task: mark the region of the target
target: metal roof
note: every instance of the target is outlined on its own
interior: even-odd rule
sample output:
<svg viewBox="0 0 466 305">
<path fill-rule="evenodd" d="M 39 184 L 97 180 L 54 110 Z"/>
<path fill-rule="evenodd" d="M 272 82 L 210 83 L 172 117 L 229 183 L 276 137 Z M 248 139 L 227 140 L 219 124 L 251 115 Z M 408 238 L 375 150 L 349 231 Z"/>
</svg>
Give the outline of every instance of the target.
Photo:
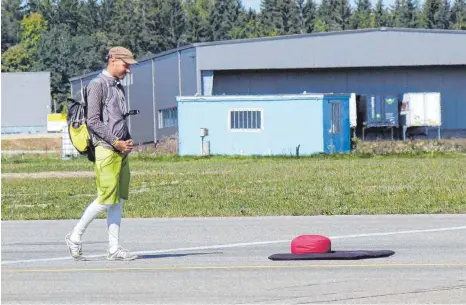
<svg viewBox="0 0 466 305">
<path fill-rule="evenodd" d="M 201 46 L 209 46 L 227 44 L 247 43 L 260 41 L 283 40 L 301 38 L 306 38 L 319 37 L 341 35 L 345 35 L 362 33 L 377 32 L 393 32 L 416 33 L 430 33 L 449 34 L 453 34 L 466 35 L 466 30 L 451 30 L 431 29 L 409 28 L 393 28 L 384 27 L 380 28 L 371 28 L 365 29 L 347 30 L 328 32 L 321 32 L 301 34 L 296 34 L 276 36 L 263 37 L 243 39 L 229 40 L 195 43 L 191 45 L 196 47 Z M 173 52 L 177 50 L 176 48 Z"/>
<path fill-rule="evenodd" d="M 455 45 L 455 49 L 466 50 L 466 30 L 444 30 L 434 29 L 388 28 L 384 27 L 378 28 L 351 30 L 328 32 L 275 36 L 244 39 L 228 40 L 196 43 L 165 51 L 154 55 L 146 56 L 138 60 L 139 63 L 155 59 L 188 49 L 194 48 L 198 48 L 202 50 L 208 50 L 215 46 L 231 47 L 238 46 L 257 45 L 258 42 L 277 42 L 286 40 L 295 41 L 300 41 L 304 39 L 312 41 L 316 38 L 328 37 L 339 38 L 349 37 L 353 35 L 369 33 L 401 33 L 413 35 L 420 34 L 442 34 L 446 36 L 454 35 L 456 37 L 464 37 L 464 48 Z M 263 66 L 244 66 L 250 64 L 246 57 L 242 64 L 244 65 L 233 66 L 238 62 L 232 61 L 226 61 L 224 57 L 235 55 L 238 49 L 224 54 L 212 49 L 208 55 L 202 56 L 204 60 L 199 63 L 202 69 L 245 69 L 284 68 L 298 68 L 298 66 L 289 65 L 277 66 Z M 324 60 L 321 65 L 308 65 L 303 67 L 312 67 L 316 68 L 325 67 L 329 68 L 334 67 L 344 67 L 352 65 L 328 65 Z M 96 74 L 101 71 L 96 71 L 87 74 L 70 78 L 71 81 Z M 262 60 L 268 57 L 274 60 L 274 54 L 268 54 L 264 57 L 262 53 Z M 334 61 L 333 54 L 328 54 L 328 61 Z M 406 38 L 400 44 L 399 48 L 403 48 L 402 44 L 411 40 Z M 444 45 L 443 50 L 450 50 L 457 53 L 452 47 L 446 49 Z M 438 45 L 438 41 L 431 41 L 432 46 Z M 284 54 L 275 54 L 275 58 L 278 55 L 282 56 L 286 55 L 286 51 Z M 374 66 L 369 60 L 367 66 Z M 382 37 L 378 43 L 381 44 L 384 42 Z M 388 63 L 390 66 L 395 65 L 401 65 L 394 63 L 392 64 Z M 465 57 L 463 64 L 466 64 L 466 54 Z M 427 61 L 426 54 L 422 54 Z M 222 61 L 228 65 L 221 65 Z M 431 65 L 438 65 L 433 61 Z M 444 58 L 450 55 L 445 53 Z M 334 44 L 336 40 L 329 43 Z M 299 65 L 298 60 L 295 64 Z M 464 52 L 459 52 L 465 54 Z"/>
</svg>

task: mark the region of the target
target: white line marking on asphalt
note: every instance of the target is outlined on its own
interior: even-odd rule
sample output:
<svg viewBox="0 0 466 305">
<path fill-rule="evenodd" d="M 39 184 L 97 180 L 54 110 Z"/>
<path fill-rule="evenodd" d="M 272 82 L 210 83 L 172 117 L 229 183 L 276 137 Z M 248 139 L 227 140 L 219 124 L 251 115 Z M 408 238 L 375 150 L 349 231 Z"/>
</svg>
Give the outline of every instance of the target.
<svg viewBox="0 0 466 305">
<path fill-rule="evenodd" d="M 268 241 L 252 242 L 217 245 L 193 247 L 180 248 L 166 249 L 150 251 L 145 251 L 133 252 L 138 255 L 144 255 L 170 252 L 191 251 L 201 250 L 220 249 L 240 247 L 244 247 L 262 245 L 282 243 L 289 243 L 291 240 L 277 240 L 273 241 Z M 400 231 L 390 232 L 371 233 L 347 235 L 335 236 L 328 237 L 331 239 L 341 239 L 354 238 L 378 236 L 382 236 L 406 234 L 423 233 L 460 230 L 466 230 L 466 226 L 459 226 L 457 227 L 452 227 L 433 229 Z M 64 257 L 46 258 L 38 259 L 34 259 L 10 261 L 2 261 L 0 265 L 18 264 L 23 263 L 46 262 L 68 260 L 72 260 L 70 256 Z M 92 258 L 105 257 L 107 254 L 100 254 L 98 255 L 94 255 L 84 256 L 87 258 Z"/>
</svg>

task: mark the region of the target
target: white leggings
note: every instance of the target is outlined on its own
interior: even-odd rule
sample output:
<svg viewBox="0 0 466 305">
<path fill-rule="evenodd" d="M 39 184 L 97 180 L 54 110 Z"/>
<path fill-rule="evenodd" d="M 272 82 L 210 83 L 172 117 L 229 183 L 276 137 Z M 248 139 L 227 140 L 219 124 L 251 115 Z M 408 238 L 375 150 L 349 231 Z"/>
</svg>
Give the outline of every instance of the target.
<svg viewBox="0 0 466 305">
<path fill-rule="evenodd" d="M 121 220 L 123 199 L 121 198 L 119 204 L 106 205 L 100 204 L 95 200 L 87 207 L 78 223 L 75 226 L 71 236 L 71 240 L 75 242 L 80 242 L 82 236 L 90 223 L 104 211 L 107 210 L 107 226 L 109 237 L 109 249 L 112 251 L 117 249 L 119 245 L 119 235 Z"/>
</svg>

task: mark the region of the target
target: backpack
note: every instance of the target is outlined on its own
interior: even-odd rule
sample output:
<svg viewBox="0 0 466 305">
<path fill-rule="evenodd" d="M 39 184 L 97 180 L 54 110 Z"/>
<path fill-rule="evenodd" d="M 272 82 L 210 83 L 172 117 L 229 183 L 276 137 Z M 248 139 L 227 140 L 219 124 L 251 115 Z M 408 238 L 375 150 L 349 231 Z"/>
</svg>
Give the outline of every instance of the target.
<svg viewBox="0 0 466 305">
<path fill-rule="evenodd" d="M 92 136 L 87 126 L 87 86 L 84 86 L 77 94 L 74 98 L 68 98 L 66 103 L 67 109 L 67 127 L 70 140 L 72 144 L 81 155 L 86 155 L 89 161 L 95 162 L 95 147 L 92 140 Z M 105 102 L 101 104 L 101 121 L 103 121 L 102 112 L 105 103 L 106 105 L 107 99 L 110 95 L 110 88 L 107 82 L 103 78 L 99 77 L 99 80 L 104 83 L 107 88 L 107 94 L 105 97 Z"/>
</svg>

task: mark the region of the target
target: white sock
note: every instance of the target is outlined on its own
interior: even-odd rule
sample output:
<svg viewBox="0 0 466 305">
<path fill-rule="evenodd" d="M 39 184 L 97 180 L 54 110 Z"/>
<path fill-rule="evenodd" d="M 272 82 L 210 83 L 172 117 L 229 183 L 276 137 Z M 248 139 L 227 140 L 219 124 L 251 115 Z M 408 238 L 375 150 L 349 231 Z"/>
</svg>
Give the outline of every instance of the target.
<svg viewBox="0 0 466 305">
<path fill-rule="evenodd" d="M 89 224 L 100 214 L 107 209 L 107 205 L 104 205 L 97 203 L 97 199 L 96 199 L 87 207 L 81 218 L 77 224 L 76 225 L 70 237 L 71 240 L 75 242 L 79 242 L 81 241 L 81 237 Z"/>
<path fill-rule="evenodd" d="M 118 249 L 119 245 L 119 234 L 121 221 L 122 209 L 123 200 L 124 199 L 120 198 L 120 203 L 110 205 L 108 209 L 107 218 L 107 226 L 109 237 L 109 249 L 110 253 L 114 253 Z"/>
</svg>

